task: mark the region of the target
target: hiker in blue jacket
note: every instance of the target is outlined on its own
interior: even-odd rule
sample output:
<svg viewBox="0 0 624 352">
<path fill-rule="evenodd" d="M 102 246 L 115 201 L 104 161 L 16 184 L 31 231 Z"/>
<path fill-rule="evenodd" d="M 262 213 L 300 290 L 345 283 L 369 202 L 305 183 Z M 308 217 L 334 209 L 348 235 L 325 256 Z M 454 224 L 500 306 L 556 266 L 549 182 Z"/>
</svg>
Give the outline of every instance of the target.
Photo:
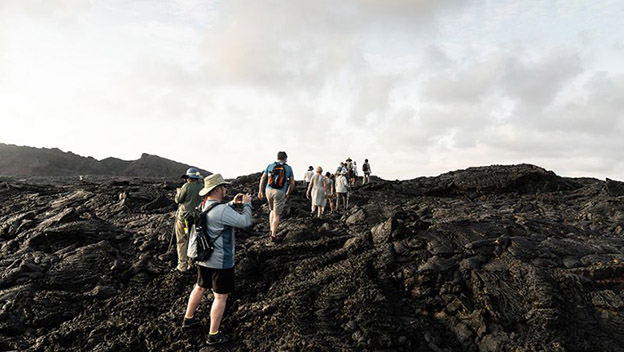
<svg viewBox="0 0 624 352">
<path fill-rule="evenodd" d="M 228 337 L 220 331 L 220 325 L 226 306 L 228 295 L 234 290 L 235 242 L 235 229 L 249 227 L 251 223 L 252 213 L 251 195 L 239 193 L 235 196 L 233 201 L 227 204 L 220 204 L 213 207 L 207 214 L 208 233 L 214 245 L 213 252 L 207 260 L 197 262 L 198 275 L 196 284 L 190 295 L 183 323 L 183 328 L 189 328 L 199 324 L 198 320 L 194 317 L 194 313 L 207 289 L 211 289 L 214 297 L 210 312 L 210 332 L 206 344 L 213 345 L 228 342 Z M 198 194 L 206 197 L 202 206 L 203 212 L 214 203 L 221 203 L 226 194 L 228 184 L 219 173 L 204 178 L 204 186 Z M 231 207 L 232 204 L 243 204 L 242 214 L 238 212 Z"/>
</svg>

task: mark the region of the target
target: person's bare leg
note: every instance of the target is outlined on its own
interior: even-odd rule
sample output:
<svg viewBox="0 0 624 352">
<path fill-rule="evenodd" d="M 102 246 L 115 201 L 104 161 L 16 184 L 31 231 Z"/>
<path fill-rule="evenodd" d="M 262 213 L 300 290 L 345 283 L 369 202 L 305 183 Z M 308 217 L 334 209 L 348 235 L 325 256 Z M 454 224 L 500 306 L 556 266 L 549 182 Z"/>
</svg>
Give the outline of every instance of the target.
<svg viewBox="0 0 624 352">
<path fill-rule="evenodd" d="M 220 325 L 225 311 L 228 295 L 229 294 L 222 294 L 214 293 L 214 299 L 211 308 L 210 334 L 216 334 L 219 330 Z"/>
<path fill-rule="evenodd" d="M 274 214 L 275 212 L 272 210 L 271 209 L 269 216 L 269 224 L 271 235 L 272 237 L 274 234 L 273 228 Z"/>
<path fill-rule="evenodd" d="M 277 229 L 279 222 L 279 216 L 276 211 L 271 211 L 271 219 L 270 224 L 271 232 L 272 236 L 275 236 L 277 233 Z"/>
<path fill-rule="evenodd" d="M 206 290 L 206 289 L 200 287 L 196 285 L 195 285 L 189 297 L 189 299 L 185 315 L 185 318 L 192 318 L 197 308 L 200 303 L 203 296 Z"/>
</svg>

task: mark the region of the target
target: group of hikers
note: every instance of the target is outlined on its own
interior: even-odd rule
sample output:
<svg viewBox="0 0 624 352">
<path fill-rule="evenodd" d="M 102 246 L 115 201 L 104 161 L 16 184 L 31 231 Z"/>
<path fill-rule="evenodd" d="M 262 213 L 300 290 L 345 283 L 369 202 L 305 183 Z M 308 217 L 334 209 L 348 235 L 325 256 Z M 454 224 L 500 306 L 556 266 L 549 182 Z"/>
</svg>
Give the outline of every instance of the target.
<svg viewBox="0 0 624 352">
<path fill-rule="evenodd" d="M 308 199 L 311 199 L 311 215 L 317 214 L 317 217 L 321 218 L 328 203 L 330 208 L 330 213 L 342 208 L 347 210 L 349 201 L 349 193 L 352 187 L 356 184 L 358 178 L 357 163 L 348 157 L 345 162 L 340 162 L 340 164 L 334 173 L 327 172 L 323 176 L 323 169 L 320 165 L 315 169 L 310 165 L 304 176 L 304 180 L 307 190 L 306 195 Z M 363 175 L 363 184 L 369 183 L 371 170 L 368 160 L 366 158 L 362 167 Z"/>
<path fill-rule="evenodd" d="M 221 331 L 220 327 L 229 294 L 234 291 L 235 239 L 236 229 L 245 228 L 251 226 L 252 210 L 252 195 L 239 193 L 234 196 L 232 201 L 224 203 L 229 183 L 219 174 L 213 174 L 204 178 L 196 168 L 189 168 L 182 177 L 185 181 L 184 185 L 176 190 L 175 201 L 179 206 L 176 214 L 175 227 L 178 261 L 176 270 L 180 272 L 191 270 L 195 264 L 197 268 L 197 279 L 189 297 L 182 325 L 185 330 L 201 324 L 194 314 L 206 290 L 211 290 L 214 297 L 210 311 L 210 328 L 206 344 L 213 345 L 224 343 L 230 339 Z M 304 179 L 307 187 L 306 197 L 312 200 L 312 215 L 316 212 L 320 218 L 328 201 L 331 210 L 348 207 L 348 196 L 350 189 L 357 182 L 357 164 L 348 157 L 345 162 L 341 162 L 334 174 L 327 173 L 323 176 L 323 169 L 319 166 L 314 173 L 310 167 Z M 269 208 L 269 236 L 272 241 L 278 241 L 283 238 L 278 233 L 278 227 L 285 205 L 295 186 L 294 174 L 287 162 L 287 153 L 281 150 L 277 155 L 277 160 L 266 167 L 260 179 L 258 193 L 260 199 L 266 198 Z M 194 261 L 188 256 L 192 253 L 189 243 L 189 235 L 192 230 L 189 225 L 190 214 L 196 209 L 201 210 L 202 214 L 206 213 L 207 235 L 214 248 L 208 259 Z M 371 171 L 367 158 L 362 166 L 363 184 L 368 183 Z M 242 209 L 238 211 L 233 208 L 234 203 L 242 205 Z M 337 203 L 334 208 L 334 197 Z"/>
</svg>

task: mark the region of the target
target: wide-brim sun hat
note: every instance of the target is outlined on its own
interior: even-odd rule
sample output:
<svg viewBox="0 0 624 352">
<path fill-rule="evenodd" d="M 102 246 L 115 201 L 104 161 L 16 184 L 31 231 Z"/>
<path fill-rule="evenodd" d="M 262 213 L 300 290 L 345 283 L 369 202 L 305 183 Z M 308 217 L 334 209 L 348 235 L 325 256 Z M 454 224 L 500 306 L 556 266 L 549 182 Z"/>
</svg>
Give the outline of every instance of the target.
<svg viewBox="0 0 624 352">
<path fill-rule="evenodd" d="M 204 178 L 204 188 L 201 189 L 199 193 L 200 196 L 203 196 L 207 194 L 211 191 L 218 186 L 225 184 L 230 184 L 230 182 L 225 181 L 221 175 L 222 174 L 214 174 Z"/>
</svg>

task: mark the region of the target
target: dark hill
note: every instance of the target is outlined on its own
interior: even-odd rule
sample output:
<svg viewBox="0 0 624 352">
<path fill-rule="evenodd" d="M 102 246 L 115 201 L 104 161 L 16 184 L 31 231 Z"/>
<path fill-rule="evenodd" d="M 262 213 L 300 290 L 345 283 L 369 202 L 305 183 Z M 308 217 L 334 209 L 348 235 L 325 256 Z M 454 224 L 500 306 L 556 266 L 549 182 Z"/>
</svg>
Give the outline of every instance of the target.
<svg viewBox="0 0 624 352">
<path fill-rule="evenodd" d="M 0 143 L 0 175 L 11 176 L 66 176 L 89 175 L 143 177 L 179 177 L 191 166 L 153 155 L 142 154 L 140 159 L 132 161 L 127 161 L 115 158 L 107 158 L 99 161 L 91 157 L 83 157 L 70 152 L 64 152 L 56 148 L 51 149 L 9 145 Z M 208 171 L 200 169 L 203 175 L 210 175 Z"/>
<path fill-rule="evenodd" d="M 322 219 L 311 218 L 301 183 L 287 204 L 280 226 L 286 238 L 277 244 L 268 240 L 268 210 L 263 201 L 255 199 L 253 226 L 237 235 L 236 291 L 229 299 L 222 327 L 234 338 L 216 351 L 588 351 L 624 351 L 624 183 L 586 178 L 568 179 L 530 164 L 468 168 L 436 176 L 403 181 L 387 181 L 375 178 L 370 184 L 353 188 L 349 210 L 331 214 Z M 168 250 L 175 208 L 172 198 L 179 183 L 140 179 L 71 183 L 64 179 L 5 180 L 0 179 L 0 350 L 47 351 L 212 351 L 204 342 L 208 330 L 210 297 L 205 298 L 196 314 L 202 325 L 199 329 L 184 332 L 180 326 L 195 274 L 171 272 L 176 260 L 173 248 Z M 256 192 L 259 173 L 234 179 L 229 192 Z M 124 191 L 129 196 L 120 202 L 118 195 Z"/>
</svg>

